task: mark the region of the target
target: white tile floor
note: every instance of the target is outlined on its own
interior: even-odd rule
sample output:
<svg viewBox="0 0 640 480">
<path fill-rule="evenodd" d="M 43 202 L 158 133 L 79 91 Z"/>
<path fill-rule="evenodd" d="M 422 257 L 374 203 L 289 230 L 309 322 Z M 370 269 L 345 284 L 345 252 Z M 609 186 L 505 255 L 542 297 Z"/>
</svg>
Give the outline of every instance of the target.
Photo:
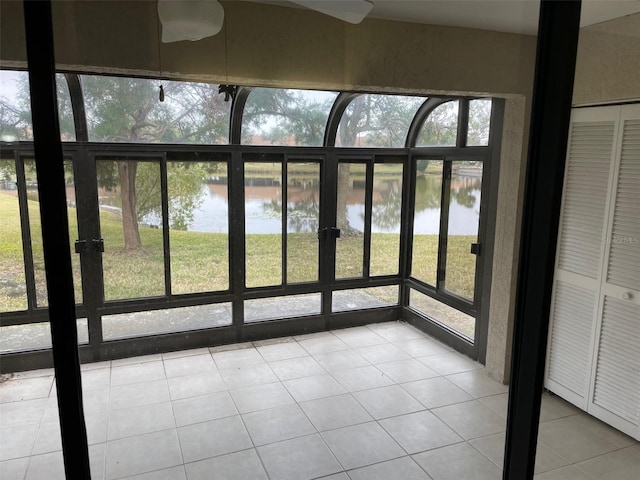
<svg viewBox="0 0 640 480">
<path fill-rule="evenodd" d="M 507 398 L 507 388 L 487 377 L 481 366 L 407 325 L 394 322 L 270 341 L 133 358 L 82 366 L 83 386 L 93 479 L 181 480 L 220 479 L 257 480 L 303 480 L 319 478 L 337 480 L 476 480 L 501 478 Z M 541 480 L 640 480 L 640 444 L 549 394 L 543 400 L 536 477 Z M 0 385 L 0 480 L 51 480 L 64 479 L 54 383 L 51 369 L 19 374 Z"/>
</svg>

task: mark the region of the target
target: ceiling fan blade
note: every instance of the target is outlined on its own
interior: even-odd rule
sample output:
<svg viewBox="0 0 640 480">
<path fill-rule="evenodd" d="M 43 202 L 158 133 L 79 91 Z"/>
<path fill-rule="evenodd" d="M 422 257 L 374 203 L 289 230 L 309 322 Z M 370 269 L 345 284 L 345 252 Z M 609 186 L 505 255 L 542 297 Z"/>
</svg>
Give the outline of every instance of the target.
<svg viewBox="0 0 640 480">
<path fill-rule="evenodd" d="M 292 2 L 318 12 L 340 19 L 349 23 L 356 24 L 360 23 L 370 12 L 375 4 L 368 0 L 289 0 Z"/>
<path fill-rule="evenodd" d="M 222 5 L 216 0 L 158 0 L 158 13 L 162 28 L 162 43 L 168 43 L 186 40 L 196 41 L 219 33 L 223 26 L 224 12 Z"/>
</svg>

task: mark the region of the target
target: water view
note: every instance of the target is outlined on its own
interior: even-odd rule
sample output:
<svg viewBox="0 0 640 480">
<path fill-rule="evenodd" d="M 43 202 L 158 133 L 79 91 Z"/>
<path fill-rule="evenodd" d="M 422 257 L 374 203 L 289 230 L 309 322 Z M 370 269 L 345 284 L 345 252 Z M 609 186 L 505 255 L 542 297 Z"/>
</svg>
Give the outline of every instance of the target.
<svg viewBox="0 0 640 480">
<path fill-rule="evenodd" d="M 249 178 L 245 183 L 245 212 L 247 232 L 267 234 L 282 233 L 281 206 L 281 187 L 280 176 Z M 203 184 L 193 214 L 193 219 L 187 226 L 187 230 L 197 232 L 228 233 L 228 190 L 226 178 L 214 178 Z M 453 173 L 452 178 L 452 198 L 450 208 L 450 218 L 449 233 L 453 235 L 472 235 L 476 233 L 479 216 L 481 177 Z M 400 233 L 401 191 L 402 177 L 398 175 L 373 183 L 373 200 L 372 233 Z M 318 178 L 306 178 L 303 189 L 289 184 L 288 219 L 287 230 L 291 233 L 308 233 L 317 231 L 317 214 L 320 184 Z M 442 180 L 440 175 L 425 175 L 417 178 L 414 234 L 438 234 L 439 230 Z M 346 202 L 346 217 L 350 226 L 359 231 L 364 231 L 364 182 L 354 182 Z M 143 223 L 156 223 L 159 219 L 155 216 L 144 218 Z M 292 191 L 304 191 L 305 195 L 292 195 Z"/>
</svg>

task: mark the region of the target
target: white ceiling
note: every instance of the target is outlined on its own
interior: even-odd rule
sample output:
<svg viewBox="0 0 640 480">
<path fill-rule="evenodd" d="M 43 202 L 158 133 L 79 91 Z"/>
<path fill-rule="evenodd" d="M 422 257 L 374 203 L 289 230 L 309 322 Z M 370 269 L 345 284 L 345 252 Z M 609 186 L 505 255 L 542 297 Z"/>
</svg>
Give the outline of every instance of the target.
<svg viewBox="0 0 640 480">
<path fill-rule="evenodd" d="M 375 5 L 369 17 L 427 24 L 455 26 L 514 33 L 536 34 L 538 25 L 539 0 L 371 0 Z M 591 25 L 634 13 L 640 13 L 640 0 L 582 0 L 581 26 Z M 262 2 L 301 8 L 294 4 L 279 0 L 253 0 Z"/>
<path fill-rule="evenodd" d="M 373 0 L 374 6 L 371 17 L 430 24 L 466 27 L 515 33 L 536 34 L 538 25 L 539 0 Z M 640 12 L 640 0 L 583 0 L 581 12 L 581 26 L 587 26 L 631 14 Z"/>
</svg>

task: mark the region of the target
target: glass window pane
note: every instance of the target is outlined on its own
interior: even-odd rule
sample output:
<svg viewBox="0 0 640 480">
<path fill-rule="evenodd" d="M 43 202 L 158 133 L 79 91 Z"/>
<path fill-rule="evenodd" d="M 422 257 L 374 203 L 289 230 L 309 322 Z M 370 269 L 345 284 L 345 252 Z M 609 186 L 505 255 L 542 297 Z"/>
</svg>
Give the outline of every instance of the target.
<svg viewBox="0 0 640 480">
<path fill-rule="evenodd" d="M 27 203 L 29 219 L 30 231 L 36 295 L 36 306 L 40 307 L 48 305 L 46 277 L 44 258 L 42 233 L 35 160 L 24 160 L 25 180 L 27 192 Z M 76 303 L 82 303 L 82 288 L 79 256 L 75 252 L 74 243 L 78 236 L 77 213 L 75 205 L 75 190 L 73 170 L 73 165 L 71 161 L 65 161 L 64 164 L 67 202 L 68 208 L 67 212 L 69 225 L 69 237 L 73 274 L 75 299 Z"/>
<path fill-rule="evenodd" d="M 110 315 L 102 316 L 103 340 L 111 340 L 161 334 L 203 329 L 231 325 L 232 321 L 231 302 L 214 304 L 185 307 Z"/>
<path fill-rule="evenodd" d="M 334 291 L 332 295 L 332 312 L 366 309 L 398 305 L 398 285 L 390 285 L 390 286 L 374 287 Z"/>
<path fill-rule="evenodd" d="M 71 101 L 70 94 L 65 76 L 62 74 L 56 74 L 58 109 L 59 122 L 61 137 L 61 141 L 76 141 L 74 120 Z"/>
<path fill-rule="evenodd" d="M 320 163 L 309 163 L 287 162 L 287 283 L 318 282 L 319 252 L 318 230 L 319 224 L 320 192 Z"/>
<path fill-rule="evenodd" d="M 33 129 L 32 125 L 28 71 L 18 71 L 0 70 L 0 141 L 33 141 Z M 57 94 L 60 132 L 62 141 L 75 141 L 75 129 L 69 91 L 64 74 L 56 74 Z"/>
<path fill-rule="evenodd" d="M 279 145 L 322 146 L 327 120 L 332 106 L 338 94 L 337 92 L 268 88 L 256 88 L 251 91 L 247 100 L 243 114 L 241 143 L 249 145 Z"/>
<path fill-rule="evenodd" d="M 482 162 L 464 161 L 453 161 L 452 166 L 448 229 L 445 288 L 450 291 L 471 301 L 474 299 L 476 260 L 476 255 L 470 253 L 472 244 L 478 242 L 478 234 L 481 194 L 482 172 Z"/>
<path fill-rule="evenodd" d="M 36 323 L 0 327 L 0 354 L 3 353 L 36 350 L 52 348 L 51 335 L 51 327 L 48 321 Z M 88 344 L 88 327 L 86 318 L 80 318 L 76 320 L 78 340 L 78 345 Z"/>
<path fill-rule="evenodd" d="M 167 166 L 171 260 L 171 286 L 173 294 L 181 294 L 229 289 L 229 236 L 227 166 L 226 162 L 186 162 L 168 161 Z"/>
<path fill-rule="evenodd" d="M 252 287 L 282 285 L 282 163 L 273 163 L 245 162 L 245 225 L 246 287 Z"/>
<path fill-rule="evenodd" d="M 452 329 L 460 333 L 469 339 L 473 341 L 475 333 L 475 319 L 468 315 L 414 289 L 410 289 L 410 307 L 427 317 Z"/>
<path fill-rule="evenodd" d="M 414 213 L 414 222 L 411 276 L 435 287 L 437 279 L 438 247 L 440 221 L 443 162 L 439 160 L 419 159 L 417 163 L 417 170 Z"/>
<path fill-rule="evenodd" d="M 337 227 L 340 231 L 340 236 L 336 241 L 335 278 L 351 278 L 363 276 L 365 212 L 366 164 L 340 163 L 338 167 L 337 208 L 336 216 L 337 220 Z"/>
<path fill-rule="evenodd" d="M 165 295 L 165 291 L 160 179 L 160 166 L 158 161 L 123 160 L 100 160 L 96 162 L 98 178 L 98 191 L 100 211 L 100 225 L 105 251 L 103 255 L 104 300 L 124 299 Z"/>
<path fill-rule="evenodd" d="M 203 83 L 164 81 L 136 78 L 82 75 L 81 79 L 87 116 L 89 140 L 107 142 L 160 143 L 195 144 L 228 144 L 229 120 L 231 102 L 224 102 L 224 95 L 218 93 L 218 85 Z M 159 102 L 159 87 L 162 83 L 166 97 L 163 102 Z"/>
<path fill-rule="evenodd" d="M 490 123 L 491 115 L 492 103 L 491 99 L 478 99 L 469 101 L 469 117 L 467 143 L 468 146 L 487 146 L 489 142 Z"/>
<path fill-rule="evenodd" d="M 336 146 L 347 147 L 380 147 L 397 148 L 404 147 L 409 127 L 418 108 L 426 99 L 422 97 L 417 97 L 394 95 L 364 94 L 355 98 L 347 107 L 340 121 L 336 137 Z"/>
<path fill-rule="evenodd" d="M 15 163 L 13 159 L 2 159 L 0 163 L 0 304 L 0 312 L 27 310 L 27 300 L 25 270 L 23 252 L 22 238 Z"/>
<path fill-rule="evenodd" d="M 46 306 L 48 303 L 44 261 L 43 244 L 38 195 L 38 187 L 36 173 L 35 160 L 24 160 L 25 180 L 27 195 L 27 202 L 30 234 L 36 295 L 36 306 Z"/>
<path fill-rule="evenodd" d="M 28 73 L 25 71 L 16 71 L 0 70 L 0 141 L 28 141 L 33 140 L 33 129 L 32 125 Z"/>
<path fill-rule="evenodd" d="M 384 164 L 376 163 L 374 167 L 372 210 L 372 217 L 370 267 L 370 275 L 394 275 L 398 273 L 399 259 L 402 195 L 402 184 L 403 164 Z"/>
<path fill-rule="evenodd" d="M 69 160 L 64 162 L 65 177 L 68 221 L 69 223 L 69 233 L 71 257 L 73 273 L 75 300 L 77 304 L 83 303 L 82 278 L 81 273 L 80 256 L 75 253 L 75 249 L 74 242 L 79 238 L 78 227 L 78 219 L 76 203 L 75 186 L 75 182 L 73 168 L 73 162 Z"/>
<path fill-rule="evenodd" d="M 420 147 L 437 146 L 456 146 L 458 123 L 458 113 L 459 101 L 449 101 L 438 106 L 431 112 L 425 121 L 418 135 L 416 142 L 416 146 Z"/>
<path fill-rule="evenodd" d="M 311 294 L 295 295 L 247 300 L 244 303 L 244 321 L 247 323 L 265 320 L 272 320 L 313 315 L 319 315 L 321 312 L 321 293 L 313 293 Z"/>
</svg>

